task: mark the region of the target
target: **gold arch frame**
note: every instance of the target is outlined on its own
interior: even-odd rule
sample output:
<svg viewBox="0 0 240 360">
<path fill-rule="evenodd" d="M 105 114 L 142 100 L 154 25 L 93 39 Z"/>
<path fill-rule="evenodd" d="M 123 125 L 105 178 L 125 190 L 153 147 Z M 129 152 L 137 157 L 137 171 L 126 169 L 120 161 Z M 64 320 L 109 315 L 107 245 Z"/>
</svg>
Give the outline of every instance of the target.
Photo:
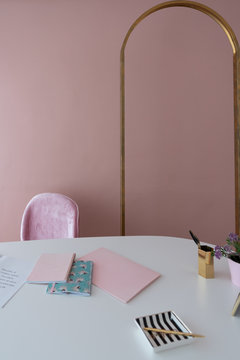
<svg viewBox="0 0 240 360">
<path fill-rule="evenodd" d="M 126 45 L 131 34 L 137 25 L 148 16 L 155 12 L 166 8 L 175 7 L 188 7 L 199 11 L 209 16 L 221 26 L 228 38 L 233 50 L 233 79 L 234 101 L 234 150 L 235 172 L 235 230 L 239 235 L 239 211 L 240 201 L 239 197 L 240 179 L 239 158 L 240 160 L 239 145 L 240 141 L 239 137 L 240 115 L 239 107 L 240 105 L 240 66 L 239 45 L 235 34 L 230 26 L 222 16 L 210 8 L 200 3 L 189 1 L 168 1 L 157 5 L 149 9 L 136 19 L 129 29 L 125 37 L 121 47 L 120 58 L 120 112 L 121 110 L 120 119 L 121 123 L 120 146 L 121 146 L 120 179 L 121 192 L 120 197 L 120 213 L 121 235 L 125 236 L 125 51 Z"/>
</svg>

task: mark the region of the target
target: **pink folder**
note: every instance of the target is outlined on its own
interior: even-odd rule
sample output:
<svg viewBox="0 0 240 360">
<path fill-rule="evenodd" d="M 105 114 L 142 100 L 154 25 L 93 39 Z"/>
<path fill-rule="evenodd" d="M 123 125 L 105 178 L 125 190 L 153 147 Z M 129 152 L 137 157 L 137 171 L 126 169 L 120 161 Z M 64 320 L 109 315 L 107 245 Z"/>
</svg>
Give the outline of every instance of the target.
<svg viewBox="0 0 240 360">
<path fill-rule="evenodd" d="M 62 282 L 66 282 L 75 257 L 75 253 L 65 253 L 55 254 L 45 253 L 40 256 L 31 273 L 27 279 L 27 282 L 36 283 Z"/>
<path fill-rule="evenodd" d="M 90 260 L 94 261 L 92 283 L 125 303 L 129 301 L 147 286 L 160 276 L 160 274 L 150 269 L 132 261 L 116 253 L 104 248 L 100 248 L 80 258 L 83 260 Z"/>
</svg>

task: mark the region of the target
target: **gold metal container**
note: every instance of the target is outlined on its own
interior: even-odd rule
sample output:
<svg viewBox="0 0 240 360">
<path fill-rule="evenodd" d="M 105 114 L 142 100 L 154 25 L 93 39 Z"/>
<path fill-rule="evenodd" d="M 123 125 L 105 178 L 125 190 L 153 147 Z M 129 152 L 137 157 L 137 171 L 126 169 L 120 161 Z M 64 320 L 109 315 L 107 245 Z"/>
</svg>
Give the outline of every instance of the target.
<svg viewBox="0 0 240 360">
<path fill-rule="evenodd" d="M 211 252 L 213 249 L 212 247 L 202 245 L 198 250 L 198 273 L 205 278 L 214 278 L 214 258 L 211 254 Z"/>
</svg>

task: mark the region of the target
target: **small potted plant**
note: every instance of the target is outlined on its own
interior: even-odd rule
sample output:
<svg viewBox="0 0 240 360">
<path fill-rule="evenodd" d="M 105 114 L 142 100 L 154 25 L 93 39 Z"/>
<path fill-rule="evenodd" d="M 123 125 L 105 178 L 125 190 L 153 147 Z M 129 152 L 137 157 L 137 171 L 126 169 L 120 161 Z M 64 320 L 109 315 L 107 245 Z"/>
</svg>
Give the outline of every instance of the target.
<svg viewBox="0 0 240 360">
<path fill-rule="evenodd" d="M 222 257 L 226 257 L 228 260 L 228 262 L 230 270 L 232 282 L 236 285 L 240 287 L 240 238 L 237 234 L 233 233 L 230 233 L 227 238 L 226 241 L 226 245 L 222 246 L 217 245 L 212 251 L 212 255 L 219 259 Z"/>
</svg>

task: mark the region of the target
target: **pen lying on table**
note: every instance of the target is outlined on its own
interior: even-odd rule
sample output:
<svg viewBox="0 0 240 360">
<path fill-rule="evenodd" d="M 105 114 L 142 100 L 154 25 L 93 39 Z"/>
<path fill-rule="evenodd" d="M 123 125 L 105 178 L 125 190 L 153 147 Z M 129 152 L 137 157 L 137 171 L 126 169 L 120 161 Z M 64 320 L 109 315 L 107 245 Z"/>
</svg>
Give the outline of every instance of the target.
<svg viewBox="0 0 240 360">
<path fill-rule="evenodd" d="M 165 334 L 181 335 L 185 336 L 198 337 L 205 337 L 202 335 L 196 334 L 183 332 L 172 330 L 167 330 L 154 328 L 144 327 L 143 330 L 158 332 Z"/>
</svg>

